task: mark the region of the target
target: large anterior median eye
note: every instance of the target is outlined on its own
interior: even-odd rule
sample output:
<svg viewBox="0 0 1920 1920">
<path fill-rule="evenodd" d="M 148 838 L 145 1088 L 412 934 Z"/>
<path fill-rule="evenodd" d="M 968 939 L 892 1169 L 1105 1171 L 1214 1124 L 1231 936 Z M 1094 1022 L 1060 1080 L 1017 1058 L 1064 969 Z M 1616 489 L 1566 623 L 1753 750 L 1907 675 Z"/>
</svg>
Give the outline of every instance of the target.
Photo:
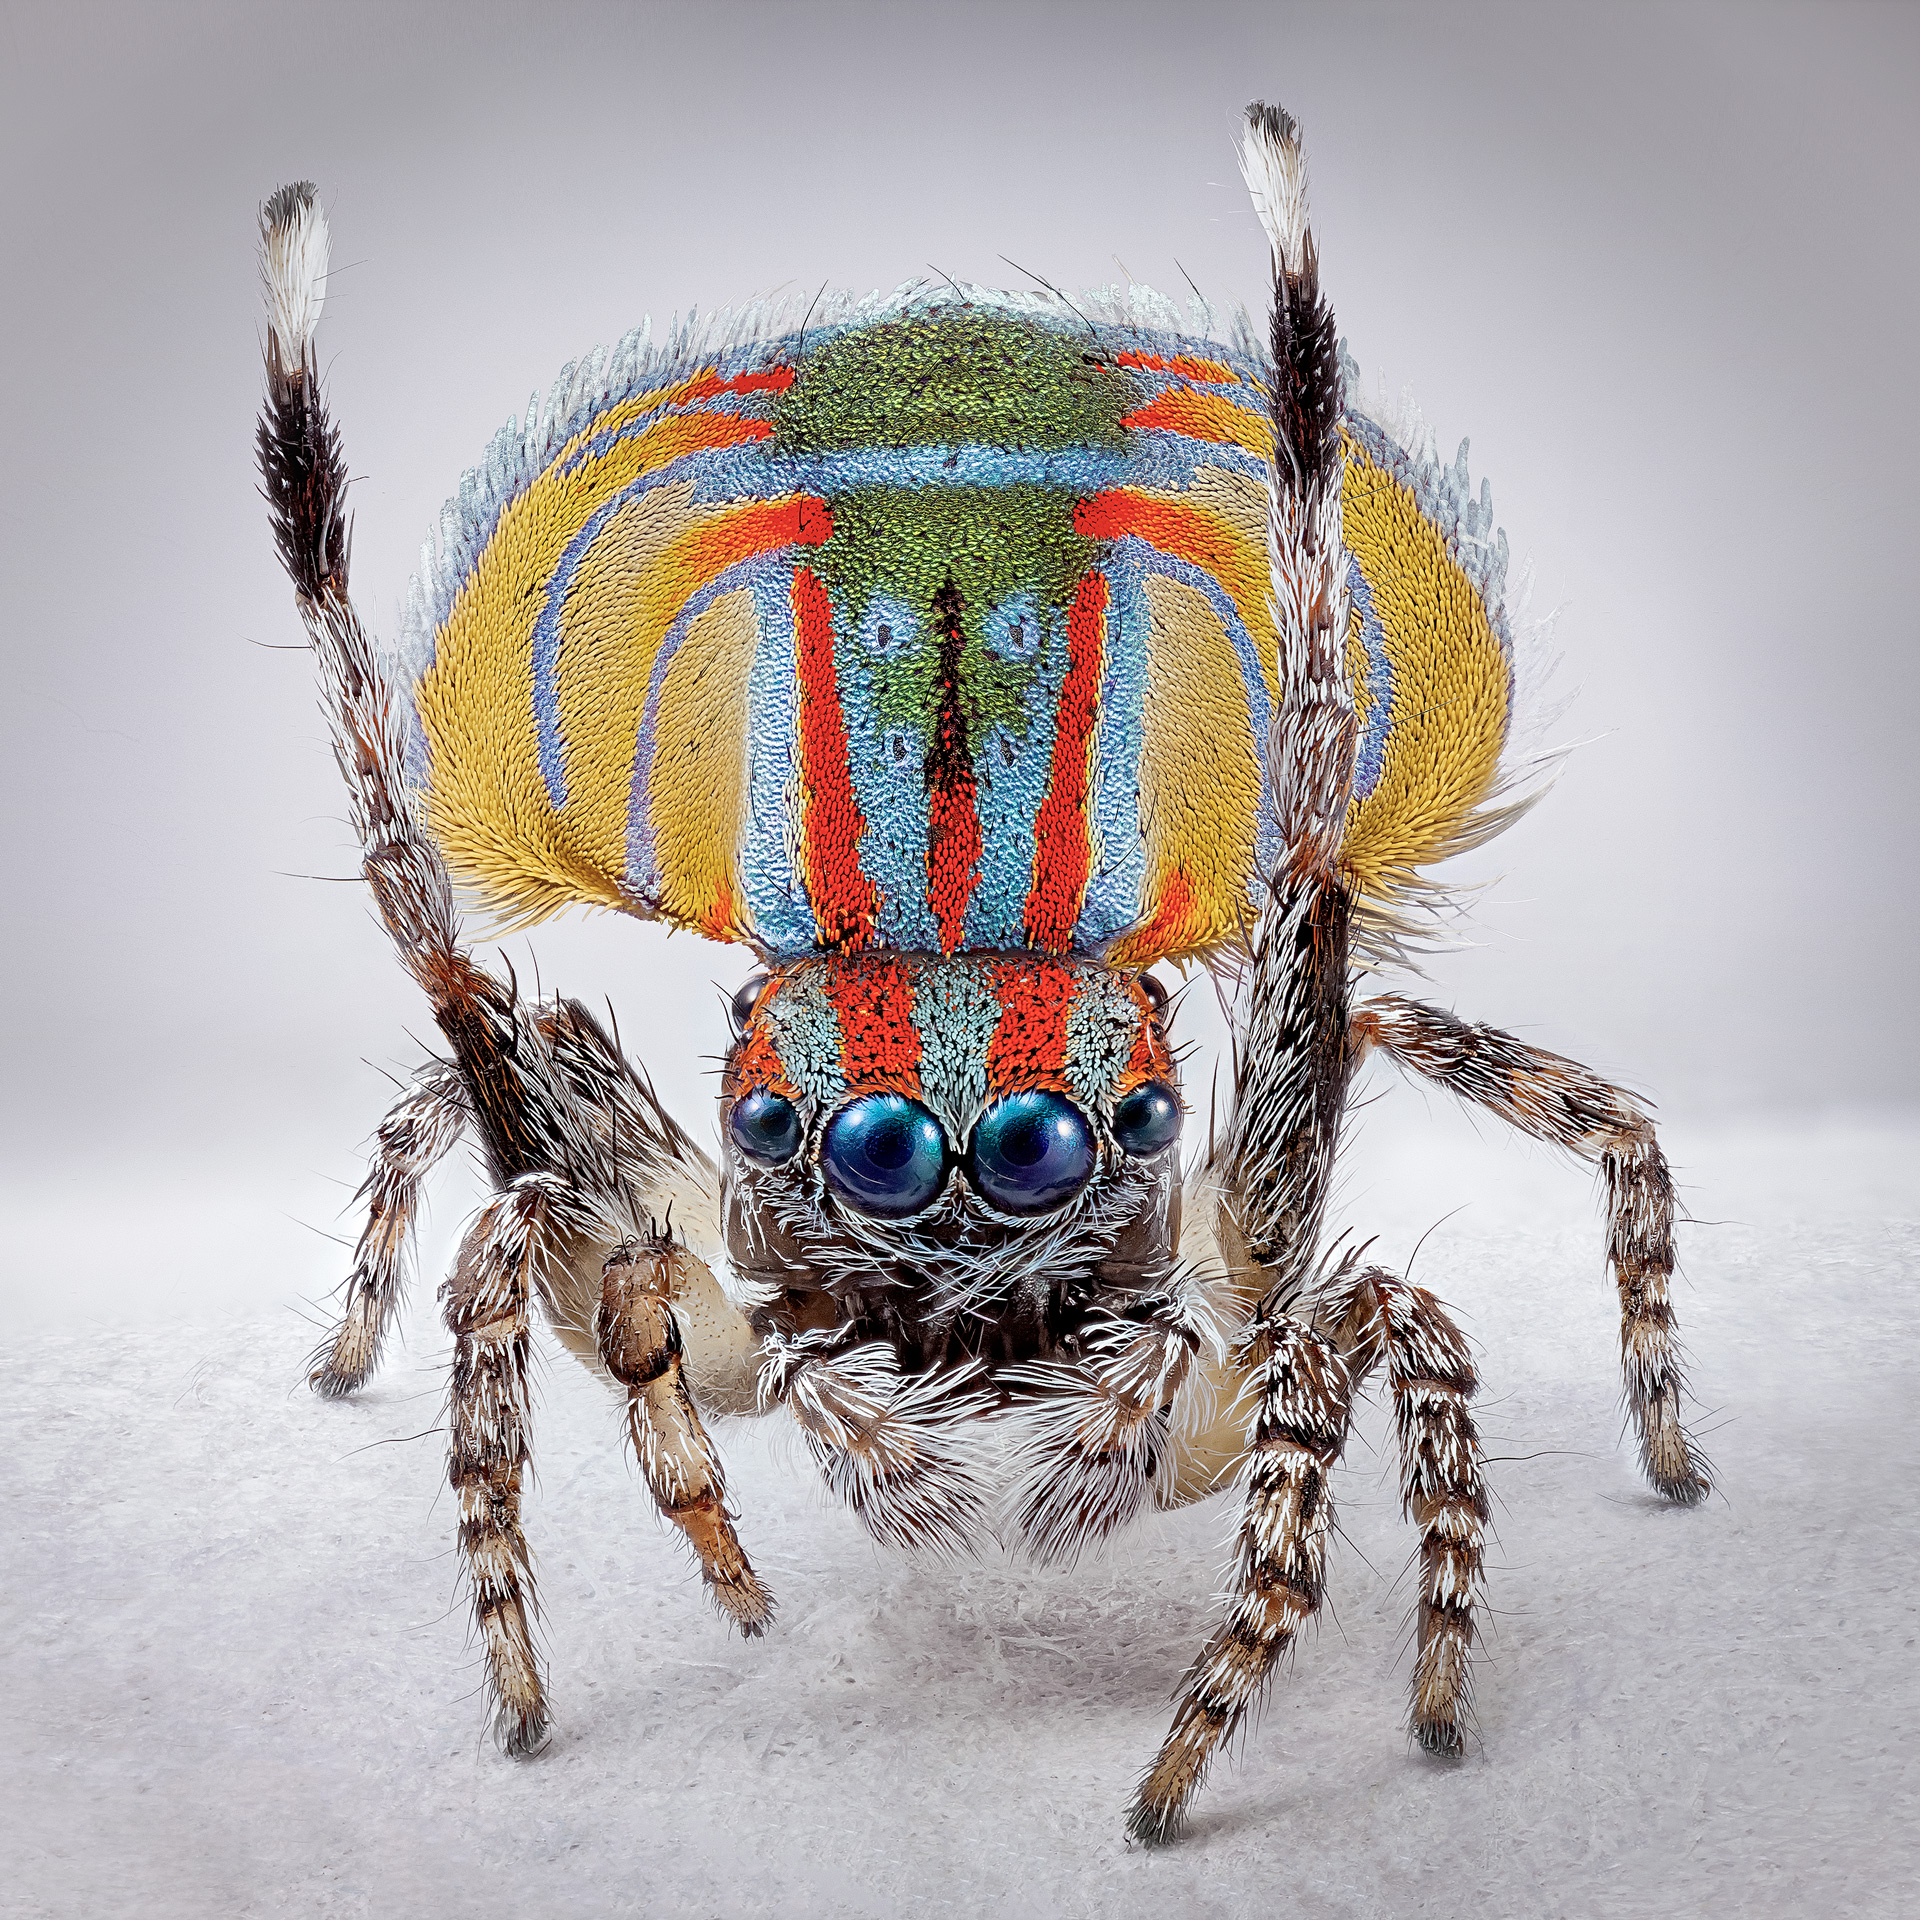
<svg viewBox="0 0 1920 1920">
<path fill-rule="evenodd" d="M 1173 1143 L 1180 1131 L 1181 1111 L 1172 1090 L 1162 1083 L 1148 1083 L 1134 1089 L 1116 1104 L 1111 1128 L 1116 1141 L 1130 1156 L 1145 1157 L 1158 1153 Z"/>
<path fill-rule="evenodd" d="M 802 1142 L 802 1130 L 799 1115 L 793 1104 L 779 1095 L 762 1089 L 749 1092 L 735 1102 L 727 1121 L 733 1138 L 743 1155 L 765 1166 L 779 1165 L 792 1158 Z"/>
<path fill-rule="evenodd" d="M 829 1185 L 841 1200 L 863 1213 L 897 1219 L 921 1211 L 937 1197 L 946 1180 L 946 1142 L 941 1128 L 929 1110 L 897 1093 L 880 1093 L 858 1098 L 836 1112 L 826 1128 L 821 1159 Z"/>
<path fill-rule="evenodd" d="M 1056 1092 L 1028 1091 L 1011 1095 L 990 1105 L 974 1130 L 972 1146 L 973 1181 L 995 1207 L 1013 1214 L 1041 1213 L 1061 1206 L 1087 1182 L 1096 1160 L 1091 1126 L 1071 1101 Z"/>
</svg>

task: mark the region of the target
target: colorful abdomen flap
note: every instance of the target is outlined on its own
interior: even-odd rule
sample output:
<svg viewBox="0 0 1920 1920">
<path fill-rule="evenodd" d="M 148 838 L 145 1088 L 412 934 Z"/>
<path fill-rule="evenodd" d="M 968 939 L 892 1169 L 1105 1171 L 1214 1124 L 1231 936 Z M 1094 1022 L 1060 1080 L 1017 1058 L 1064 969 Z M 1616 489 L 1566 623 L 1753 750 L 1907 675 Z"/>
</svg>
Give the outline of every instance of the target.
<svg viewBox="0 0 1920 1920">
<path fill-rule="evenodd" d="M 638 360 L 537 445 L 506 437 L 447 513 L 441 555 L 415 605 L 414 766 L 430 825 L 461 882 L 506 922 L 524 924 L 581 901 L 669 921 L 776 957 L 868 949 L 1099 954 L 1133 966 L 1238 939 L 1282 850 L 1264 749 L 1281 691 L 1268 592 L 1266 465 L 1270 433 L 1257 361 L 1206 342 L 1076 323 L 952 295 L 710 355 Z M 1349 835 L 1362 888 L 1390 889 L 1485 795 L 1504 735 L 1509 677 L 1502 633 L 1424 505 L 1409 455 L 1359 421 L 1347 466 L 1361 775 Z"/>
</svg>

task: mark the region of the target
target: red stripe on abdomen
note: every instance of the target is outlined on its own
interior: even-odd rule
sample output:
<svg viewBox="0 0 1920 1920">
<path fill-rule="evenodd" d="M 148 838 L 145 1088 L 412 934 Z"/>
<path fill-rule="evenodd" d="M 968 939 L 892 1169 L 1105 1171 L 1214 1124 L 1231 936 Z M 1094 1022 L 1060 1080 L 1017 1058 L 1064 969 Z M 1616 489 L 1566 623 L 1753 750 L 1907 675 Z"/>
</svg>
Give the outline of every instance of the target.
<svg viewBox="0 0 1920 1920">
<path fill-rule="evenodd" d="M 1180 377 L 1209 384 L 1238 384 L 1238 377 L 1231 368 L 1216 360 L 1186 355 L 1167 357 L 1148 352 L 1123 351 L 1116 356 L 1117 364 L 1123 367 L 1160 372 L 1170 372 Z"/>
<path fill-rule="evenodd" d="M 929 797 L 928 875 L 927 901 L 938 925 L 942 953 L 951 954 L 962 944 L 966 911 L 976 887 L 982 846 L 971 748 L 960 686 L 960 665 L 964 642 L 961 623 L 963 600 L 950 579 L 932 601 L 940 639 L 935 678 L 938 705 L 934 736 L 924 767 Z"/>
<path fill-rule="evenodd" d="M 1034 875 L 1022 917 L 1029 944 L 1046 952 L 1064 952 L 1070 947 L 1088 883 L 1091 847 L 1087 818 L 1091 749 L 1097 725 L 1099 695 L 1104 663 L 1108 583 L 1103 573 L 1089 572 L 1079 584 L 1068 619 L 1068 668 L 1058 705 L 1049 787 L 1037 815 Z"/>
<path fill-rule="evenodd" d="M 792 590 L 795 625 L 795 660 L 799 689 L 799 737 L 803 790 L 802 865 L 821 947 L 856 951 L 870 941 L 880 897 L 859 863 L 859 844 L 867 825 L 853 792 L 844 719 L 838 693 L 831 600 L 818 576 L 805 566 L 796 569 Z"/>
<path fill-rule="evenodd" d="M 724 394 L 742 396 L 761 391 L 783 393 L 794 383 L 795 373 L 791 367 L 777 366 L 759 372 L 747 373 L 722 381 L 716 373 L 711 373 L 689 385 L 677 398 L 677 404 L 696 404 Z"/>
</svg>

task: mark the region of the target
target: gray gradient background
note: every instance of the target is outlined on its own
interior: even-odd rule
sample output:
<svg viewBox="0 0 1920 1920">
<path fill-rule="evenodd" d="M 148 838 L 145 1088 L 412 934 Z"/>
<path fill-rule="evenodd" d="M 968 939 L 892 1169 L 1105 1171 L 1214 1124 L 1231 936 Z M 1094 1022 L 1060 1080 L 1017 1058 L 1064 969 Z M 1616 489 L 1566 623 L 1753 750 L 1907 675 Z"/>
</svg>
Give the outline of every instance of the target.
<svg viewBox="0 0 1920 1920">
<path fill-rule="evenodd" d="M 38 1262 L 102 1179 L 190 1210 L 216 1175 L 229 1224 L 326 1208 L 427 1020 L 352 887 L 287 876 L 351 874 L 355 862 L 304 656 L 289 593 L 273 562 L 250 460 L 258 376 L 254 209 L 281 180 L 314 177 L 333 218 L 336 263 L 319 344 L 354 475 L 356 597 L 389 630 L 424 531 L 493 430 L 569 358 L 652 315 L 820 285 L 889 286 L 926 268 L 1006 284 L 1004 254 L 1069 289 L 1119 276 L 1258 300 L 1264 249 L 1234 166 L 1236 110 L 1253 93 L 1285 101 L 1306 125 L 1326 287 L 1366 373 L 1412 389 L 1449 453 L 1463 433 L 1556 628 L 1564 738 L 1584 740 L 1545 805 L 1460 872 L 1487 881 L 1467 950 L 1435 962 L 1433 994 L 1633 1081 L 1675 1117 L 1856 1108 L 1909 1099 L 1915 1058 L 1913 362 L 1920 15 L 1910 9 L 1017 6 L 10 8 L 0 26 L 5 542 L 8 1177 L 27 1227 L 11 1293 L 24 1313 L 275 1290 L 205 1242 L 162 1289 L 97 1255 L 54 1280 Z M 531 941 L 544 983 L 617 1002 L 624 1031 L 681 1111 L 703 1116 L 723 1024 L 709 982 L 741 977 L 741 955 L 604 916 L 544 929 Z"/>
<path fill-rule="evenodd" d="M 1 609 L 6 657 L 6 1130 L 0 1162 L 0 1415 L 14 1444 L 0 1562 L 0 1910 L 9 1913 L 898 1915 L 1325 1914 L 1905 1914 L 1915 1853 L 1916 1230 L 1913 472 L 1920 11 L 1852 8 L 830 7 L 54 10 L 0 0 Z M 781 1422 L 731 1423 L 722 1440 L 755 1555 L 788 1608 L 767 1642 L 725 1637 L 641 1499 L 595 1383 L 543 1343 L 535 1520 L 562 1735 L 539 1768 L 482 1749 L 435 1422 L 447 1358 L 428 1285 L 415 1288 L 391 1364 L 353 1403 L 319 1403 L 298 1385 L 315 1301 L 339 1281 L 362 1142 L 430 1024 L 350 881 L 355 859 L 311 681 L 250 469 L 259 364 L 254 209 L 284 179 L 320 181 L 337 241 L 321 349 L 355 475 L 357 597 L 386 628 L 439 502 L 533 386 L 647 313 L 943 271 L 1003 281 L 1002 253 L 1068 287 L 1118 275 L 1257 299 L 1265 251 L 1233 167 L 1236 110 L 1258 92 L 1304 119 L 1329 291 L 1362 365 L 1417 394 L 1449 454 L 1463 433 L 1557 629 L 1574 755 L 1545 805 L 1472 862 L 1477 946 L 1436 960 L 1428 992 L 1651 1092 L 1691 1210 L 1677 1299 L 1719 1494 L 1693 1514 L 1655 1511 L 1618 1442 L 1616 1323 L 1589 1174 L 1415 1090 L 1370 1106 L 1344 1161 L 1334 1211 L 1453 1304 L 1480 1350 L 1498 1532 L 1479 1747 L 1445 1771 L 1403 1749 L 1405 1556 L 1385 1409 L 1365 1409 L 1343 1473 L 1329 1617 L 1173 1855 L 1124 1851 L 1115 1815 L 1209 1614 L 1230 1503 L 1154 1518 L 1072 1575 L 992 1560 L 932 1579 L 828 1508 Z M 510 943 L 522 977 L 617 1001 L 623 1032 L 703 1134 L 738 954 L 603 916 Z M 476 1187 L 457 1165 L 439 1183 L 421 1264 L 439 1271 Z M 1199 995 L 1181 1026 L 1218 1038 Z"/>
</svg>

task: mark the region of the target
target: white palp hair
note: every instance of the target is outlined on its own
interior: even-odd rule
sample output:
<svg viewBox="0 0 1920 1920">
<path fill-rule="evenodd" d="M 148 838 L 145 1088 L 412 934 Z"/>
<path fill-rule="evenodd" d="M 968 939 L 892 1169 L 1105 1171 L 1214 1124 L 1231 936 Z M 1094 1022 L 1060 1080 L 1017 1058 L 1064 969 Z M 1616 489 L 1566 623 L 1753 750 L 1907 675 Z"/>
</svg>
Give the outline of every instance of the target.
<svg viewBox="0 0 1920 1920">
<path fill-rule="evenodd" d="M 1269 238 L 1277 268 L 1293 275 L 1302 272 L 1308 227 L 1306 165 L 1297 124 L 1284 110 L 1249 111 L 1242 139 L 1240 167 L 1256 213 Z"/>
<path fill-rule="evenodd" d="M 261 268 L 274 356 L 280 372 L 291 375 L 300 369 L 323 309 L 329 257 L 329 231 L 313 182 L 298 182 L 277 191 L 261 211 Z"/>
</svg>

